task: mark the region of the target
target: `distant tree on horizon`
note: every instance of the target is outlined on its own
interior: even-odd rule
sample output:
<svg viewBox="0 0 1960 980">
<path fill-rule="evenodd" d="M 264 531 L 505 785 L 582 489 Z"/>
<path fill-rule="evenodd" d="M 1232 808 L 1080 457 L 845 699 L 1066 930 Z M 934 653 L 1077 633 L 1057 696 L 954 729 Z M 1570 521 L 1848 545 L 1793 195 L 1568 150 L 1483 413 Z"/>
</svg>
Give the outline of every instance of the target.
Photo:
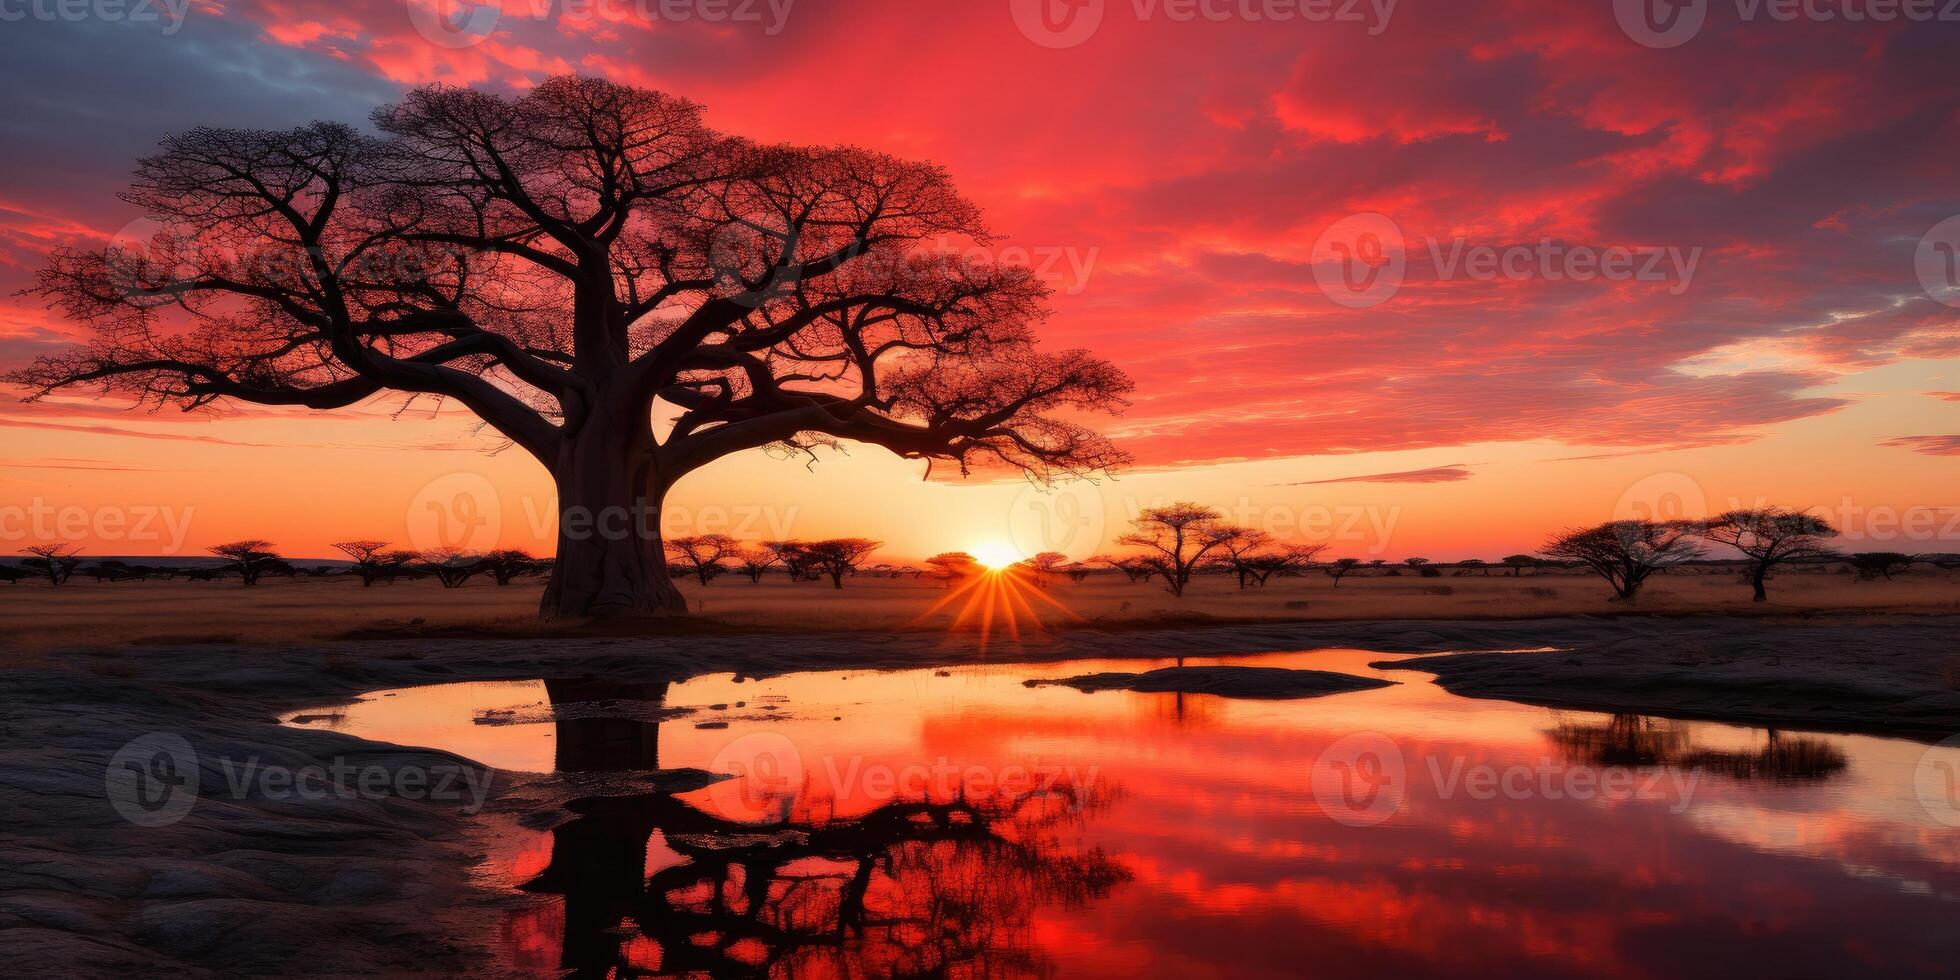
<svg viewBox="0 0 1960 980">
<path fill-rule="evenodd" d="M 1767 601 L 1766 579 L 1773 569 L 1784 563 L 1842 557 L 1822 542 L 1838 536 L 1838 530 L 1823 518 L 1786 508 L 1769 507 L 1728 511 L 1701 525 L 1700 532 L 1704 538 L 1742 553 L 1749 561 L 1747 579 L 1753 588 L 1753 602 Z"/>
<path fill-rule="evenodd" d="M 966 552 L 947 552 L 933 556 L 926 561 L 926 566 L 932 570 L 933 577 L 944 580 L 949 587 L 954 582 L 964 578 L 971 577 L 983 570 L 978 559 Z"/>
<path fill-rule="evenodd" d="M 1143 549 L 1137 559 L 1165 577 L 1165 588 L 1174 596 L 1182 598 L 1194 572 L 1211 553 L 1242 533 L 1243 529 L 1223 523 L 1221 513 L 1210 507 L 1188 502 L 1178 502 L 1169 506 L 1146 509 L 1130 522 L 1136 530 L 1119 537 L 1119 543 Z"/>
<path fill-rule="evenodd" d="M 814 542 L 806 546 L 806 553 L 812 565 L 818 572 L 831 578 L 834 588 L 842 590 L 844 576 L 855 573 L 861 563 L 883 545 L 883 542 L 862 538 L 838 538 Z"/>
<path fill-rule="evenodd" d="M 734 557 L 739 571 L 750 579 L 752 584 L 759 585 L 765 573 L 781 561 L 779 555 L 772 549 L 765 547 L 741 548 Z"/>
<path fill-rule="evenodd" d="M 1360 566 L 1360 560 L 1355 558 L 1337 558 L 1322 569 L 1333 581 L 1333 586 L 1338 588 L 1340 580 Z"/>
<path fill-rule="evenodd" d="M 63 543 L 50 545 L 34 545 L 21 549 L 21 553 L 30 556 L 21 563 L 24 567 L 47 577 L 53 586 L 60 586 L 68 580 L 81 563 L 79 547 Z"/>
<path fill-rule="evenodd" d="M 675 565 L 685 569 L 705 587 L 712 578 L 726 570 L 721 562 L 739 555 L 742 546 L 738 540 L 726 534 L 704 534 L 670 539 L 664 544 Z"/>
<path fill-rule="evenodd" d="M 1849 555 L 1848 561 L 1856 573 L 1859 581 L 1874 581 L 1881 577 L 1889 581 L 1896 574 L 1903 573 L 1922 560 L 1921 556 L 1886 552 L 1872 552 Z"/>
<path fill-rule="evenodd" d="M 382 556 L 391 543 L 377 540 L 358 540 L 331 544 L 332 547 L 344 553 L 352 563 L 353 572 L 361 579 L 363 587 L 371 587 L 372 583 L 381 578 L 387 560 Z"/>
<path fill-rule="evenodd" d="M 214 546 L 208 550 L 212 555 L 228 560 L 223 570 L 237 572 L 247 587 L 255 586 L 263 575 L 272 570 L 275 564 L 283 564 L 281 557 L 273 550 L 274 546 L 271 542 L 261 539 L 247 539 Z"/>
<path fill-rule="evenodd" d="M 1511 577 L 1518 577 L 1525 568 L 1537 568 L 1541 563 L 1539 559 L 1531 555 L 1525 554 L 1517 554 L 1502 558 L 1500 562 L 1511 570 Z"/>
<path fill-rule="evenodd" d="M 1068 563 L 1068 557 L 1061 552 L 1048 551 L 1039 553 L 1026 559 L 1018 564 L 1028 570 L 1036 586 L 1045 588 L 1049 579 Z"/>
<path fill-rule="evenodd" d="M 1692 523 L 1680 521 L 1660 522 L 1637 520 L 1612 521 L 1592 528 L 1570 530 L 1552 538 L 1542 551 L 1547 557 L 1579 563 L 1603 578 L 1614 588 L 1614 601 L 1632 601 L 1648 577 L 1660 570 L 1692 560 L 1702 554 L 1695 543 L 1698 528 Z"/>
</svg>

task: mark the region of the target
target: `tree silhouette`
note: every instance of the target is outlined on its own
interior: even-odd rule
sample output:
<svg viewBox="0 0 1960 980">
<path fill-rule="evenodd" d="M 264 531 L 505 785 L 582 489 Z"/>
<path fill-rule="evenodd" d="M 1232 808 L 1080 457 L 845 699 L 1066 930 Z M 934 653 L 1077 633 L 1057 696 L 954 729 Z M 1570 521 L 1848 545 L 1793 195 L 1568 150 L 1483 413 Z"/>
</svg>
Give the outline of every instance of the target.
<svg viewBox="0 0 1960 980">
<path fill-rule="evenodd" d="M 735 556 L 738 569 L 750 578 L 752 584 L 759 584 L 766 571 L 780 561 L 779 556 L 776 551 L 766 548 L 743 548 Z"/>
<path fill-rule="evenodd" d="M 245 586 L 255 586 L 263 575 L 284 564 L 281 558 L 273 549 L 272 543 L 261 539 L 249 539 L 219 545 L 208 549 L 212 554 L 227 560 L 222 572 L 238 572 Z"/>
<path fill-rule="evenodd" d="M 1646 579 L 1656 571 L 1692 560 L 1701 554 L 1694 542 L 1696 527 L 1687 521 L 1656 522 L 1637 520 L 1620 520 L 1585 529 L 1571 530 L 1553 538 L 1542 552 L 1552 559 L 1576 562 L 1606 579 L 1615 591 L 1614 601 L 1629 601 L 1635 598 Z"/>
<path fill-rule="evenodd" d="M 53 586 L 63 585 L 81 563 L 79 548 L 64 544 L 30 546 L 22 549 L 20 553 L 30 556 L 21 562 L 24 567 L 47 577 Z"/>
<path fill-rule="evenodd" d="M 1252 566 L 1255 552 L 1264 547 L 1271 541 L 1271 535 L 1267 532 L 1249 529 L 1233 528 L 1232 533 L 1220 543 L 1218 561 L 1221 566 L 1232 571 L 1237 579 L 1238 587 L 1242 592 L 1255 577 Z"/>
<path fill-rule="evenodd" d="M 666 542 L 665 546 L 675 563 L 696 577 L 702 586 L 708 585 L 712 577 L 726 571 L 721 562 L 737 555 L 741 547 L 737 539 L 725 534 L 708 534 L 675 538 Z"/>
<path fill-rule="evenodd" d="M 363 587 L 369 587 L 382 576 L 384 567 L 391 559 L 385 556 L 390 542 L 372 540 L 363 540 L 336 543 L 331 546 L 347 555 L 352 564 L 354 573 L 361 579 Z"/>
<path fill-rule="evenodd" d="M 1501 563 L 1511 569 L 1511 577 L 1518 577 L 1525 568 L 1537 568 L 1541 563 L 1535 556 L 1523 554 L 1517 554 L 1501 558 Z"/>
<path fill-rule="evenodd" d="M 1873 581 L 1881 577 L 1889 581 L 1895 575 L 1907 571 L 1922 559 L 1918 556 L 1899 553 L 1874 552 L 1853 554 L 1849 558 L 1850 564 L 1857 573 L 1858 581 Z"/>
<path fill-rule="evenodd" d="M 1350 558 L 1338 558 L 1326 565 L 1323 570 L 1333 581 L 1333 586 L 1338 588 L 1340 580 L 1360 566 L 1360 559 Z"/>
<path fill-rule="evenodd" d="M 1037 587 L 1045 587 L 1050 577 L 1059 572 L 1069 561 L 1064 553 L 1049 551 L 1039 553 L 1018 563 L 1029 571 Z"/>
<path fill-rule="evenodd" d="M 635 977 L 657 972 L 635 947 L 656 946 L 660 975 L 741 976 L 804 975 L 983 976 L 1024 974 L 1040 966 L 1027 930 L 1040 905 L 1078 906 L 1103 897 L 1130 875 L 1099 849 L 1070 846 L 1059 833 L 1107 806 L 1106 792 L 1059 781 L 1024 791 L 900 797 L 853 817 L 821 816 L 820 805 L 789 806 L 762 823 L 730 819 L 664 791 L 595 796 L 568 804 L 575 818 L 553 828 L 549 864 L 522 888 L 563 897 L 561 968 L 573 977 Z M 669 682 L 622 683 L 593 679 L 546 682 L 556 736 L 556 770 L 569 773 L 660 773 L 660 715 Z M 662 773 L 688 789 L 687 771 Z"/>
<path fill-rule="evenodd" d="M 125 194 L 162 227 L 144 249 L 59 250 L 38 279 L 38 294 L 93 330 L 93 340 L 8 376 L 45 394 L 72 385 L 193 409 L 227 401 L 335 410 L 389 391 L 454 400 L 539 461 L 553 476 L 560 512 L 557 558 L 540 610 L 549 615 L 686 611 L 665 570 L 657 518 L 668 489 L 687 473 L 740 450 L 858 440 L 909 458 L 1023 471 L 1042 479 L 1094 472 L 1126 461 L 1107 441 L 1062 414 L 1118 408 L 1131 385 L 1117 369 L 1080 351 L 1042 353 L 1033 341 L 1047 292 L 1028 269 L 973 262 L 931 243 L 988 241 L 988 229 L 939 168 L 854 148 L 755 145 L 705 128 L 699 105 L 661 92 L 566 75 L 514 96 L 439 85 L 417 89 L 374 114 L 375 133 L 323 121 L 284 131 L 200 128 L 166 137 Z"/>
<path fill-rule="evenodd" d="M 479 571 L 490 575 L 499 587 L 509 586 L 517 577 L 541 571 L 544 567 L 537 558 L 520 549 L 500 549 L 485 554 L 478 562 Z"/>
<path fill-rule="evenodd" d="M 931 570 L 933 577 L 943 580 L 949 585 L 954 582 L 980 573 L 982 567 L 975 557 L 965 552 L 950 552 L 938 554 L 926 560 L 926 564 Z"/>
<path fill-rule="evenodd" d="M 1143 549 L 1137 560 L 1164 576 L 1167 590 L 1174 596 L 1182 597 L 1194 572 L 1212 552 L 1245 533 L 1242 529 L 1223 523 L 1219 511 L 1190 502 L 1179 502 L 1169 506 L 1147 509 L 1131 521 L 1135 530 L 1118 538 L 1120 543 Z"/>
<path fill-rule="evenodd" d="M 1766 580 L 1773 567 L 1789 562 L 1838 557 L 1838 553 L 1821 542 L 1839 535 L 1837 529 L 1824 519 L 1790 509 L 1772 507 L 1733 510 L 1715 517 L 1703 526 L 1701 532 L 1707 539 L 1734 548 L 1750 560 L 1748 579 L 1753 588 L 1753 601 L 1767 601 Z"/>
<path fill-rule="evenodd" d="M 842 589 L 844 576 L 854 574 L 859 565 L 880 547 L 884 542 L 861 538 L 839 538 L 810 543 L 805 548 L 805 555 L 811 567 L 818 574 L 830 576 L 835 588 Z"/>
</svg>

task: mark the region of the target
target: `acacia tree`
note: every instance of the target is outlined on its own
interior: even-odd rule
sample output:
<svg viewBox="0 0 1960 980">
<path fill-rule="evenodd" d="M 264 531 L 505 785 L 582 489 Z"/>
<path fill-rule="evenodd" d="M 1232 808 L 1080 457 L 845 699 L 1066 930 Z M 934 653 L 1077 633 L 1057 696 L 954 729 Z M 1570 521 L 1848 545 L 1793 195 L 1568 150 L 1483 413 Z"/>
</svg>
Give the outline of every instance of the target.
<svg viewBox="0 0 1960 980">
<path fill-rule="evenodd" d="M 837 589 L 843 589 L 842 579 L 846 574 L 854 574 L 860 564 L 880 547 L 884 542 L 861 538 L 840 538 L 814 542 L 806 545 L 804 551 L 811 567 L 816 573 L 829 576 Z"/>
<path fill-rule="evenodd" d="M 1130 522 L 1136 530 L 1119 537 L 1119 543 L 1143 549 L 1137 561 L 1164 576 L 1167 590 L 1174 596 L 1182 597 L 1194 572 L 1212 552 L 1244 533 L 1243 529 L 1221 522 L 1222 515 L 1214 509 L 1189 502 L 1178 502 L 1166 507 L 1146 509 Z"/>
<path fill-rule="evenodd" d="M 1647 578 L 1657 571 L 1692 560 L 1701 554 L 1694 540 L 1697 529 L 1693 523 L 1680 521 L 1657 522 L 1638 520 L 1619 520 L 1586 529 L 1570 530 L 1550 540 L 1542 552 L 1551 559 L 1576 562 L 1604 578 L 1614 589 L 1616 602 L 1634 599 Z"/>
<path fill-rule="evenodd" d="M 1340 580 L 1355 569 L 1360 566 L 1360 560 L 1353 558 L 1338 558 L 1326 565 L 1324 571 L 1333 581 L 1333 587 L 1338 588 Z"/>
<path fill-rule="evenodd" d="M 765 548 L 746 548 L 739 550 L 735 556 L 738 570 L 749 577 L 752 584 L 759 584 L 764 574 L 779 561 L 779 555 L 773 549 Z"/>
<path fill-rule="evenodd" d="M 1858 581 L 1874 581 L 1881 577 L 1889 581 L 1897 574 L 1909 571 L 1913 565 L 1924 559 L 1919 556 L 1897 553 L 1874 552 L 1849 555 L 1850 566 L 1856 571 Z"/>
<path fill-rule="evenodd" d="M 25 567 L 45 575 L 55 587 L 65 583 L 81 563 L 79 548 L 63 544 L 32 546 L 22 549 L 20 553 L 30 556 L 22 562 Z"/>
<path fill-rule="evenodd" d="M 1753 588 L 1753 601 L 1767 601 L 1766 580 L 1773 567 L 1789 562 L 1837 557 L 1838 553 L 1822 542 L 1839 534 L 1838 530 L 1823 518 L 1784 508 L 1735 509 L 1715 517 L 1702 526 L 1701 532 L 1708 540 L 1728 546 L 1740 552 L 1750 560 L 1748 579 Z"/>
<path fill-rule="evenodd" d="M 283 131 L 200 128 L 165 138 L 159 153 L 142 161 L 128 197 L 162 227 L 144 249 L 60 250 L 38 279 L 39 294 L 94 330 L 93 340 L 8 377 L 43 394 L 74 384 L 192 409 L 223 401 L 336 409 L 391 391 L 456 401 L 549 470 L 560 514 L 555 568 L 541 604 L 544 614 L 686 611 L 665 571 L 658 516 L 666 491 L 682 476 L 732 452 L 857 440 L 915 459 L 1024 471 L 1040 479 L 1091 473 L 1126 461 L 1107 441 L 1063 414 L 1120 407 L 1130 384 L 1117 369 L 1080 351 L 1042 353 L 1033 342 L 1047 293 L 1028 269 L 963 260 L 964 249 L 930 246 L 989 241 L 989 231 L 940 168 L 854 148 L 756 145 L 706 128 L 699 105 L 664 93 L 587 78 L 555 77 L 516 97 L 440 85 L 417 89 L 373 115 L 377 135 L 329 122 Z"/>
<path fill-rule="evenodd" d="M 374 540 L 361 540 L 336 543 L 331 546 L 347 555 L 352 564 L 354 573 L 361 579 L 363 587 L 369 587 L 383 575 L 383 568 L 394 559 L 383 556 L 389 546 L 389 542 Z"/>
<path fill-rule="evenodd" d="M 208 549 L 211 554 L 227 560 L 224 571 L 238 571 L 245 586 L 255 586 L 263 574 L 282 561 L 271 542 L 260 539 L 249 539 L 219 545 Z"/>
<path fill-rule="evenodd" d="M 1236 576 L 1239 590 L 1245 590 L 1249 582 L 1256 577 L 1253 567 L 1254 553 L 1263 548 L 1271 541 L 1271 535 L 1267 532 L 1250 529 L 1234 529 L 1234 533 L 1219 544 L 1218 563 L 1233 572 Z"/>
<path fill-rule="evenodd" d="M 479 571 L 490 575 L 498 586 L 507 587 L 519 576 L 539 571 L 541 567 L 538 559 L 521 549 L 500 549 L 485 554 L 478 562 Z"/>
<path fill-rule="evenodd" d="M 1263 587 L 1274 574 L 1288 575 L 1300 573 L 1311 567 L 1318 555 L 1328 548 L 1326 544 L 1286 546 L 1279 551 L 1250 555 L 1244 561 L 1245 573 L 1250 575 L 1254 584 Z"/>
<path fill-rule="evenodd" d="M 926 564 L 931 570 L 933 577 L 944 580 L 950 586 L 954 582 L 977 574 L 983 569 L 978 560 L 967 552 L 948 552 L 936 555 L 926 560 Z"/>
<path fill-rule="evenodd" d="M 1049 551 L 1039 553 L 1017 564 L 1028 570 L 1036 586 L 1045 588 L 1049 578 L 1060 571 L 1070 561 L 1064 553 Z"/>
<path fill-rule="evenodd" d="M 702 586 L 708 585 L 712 577 L 725 570 L 721 563 L 726 559 L 737 556 L 741 549 L 740 542 L 727 534 L 708 534 L 675 538 L 665 543 L 666 549 L 678 565 L 697 577 Z"/>
</svg>

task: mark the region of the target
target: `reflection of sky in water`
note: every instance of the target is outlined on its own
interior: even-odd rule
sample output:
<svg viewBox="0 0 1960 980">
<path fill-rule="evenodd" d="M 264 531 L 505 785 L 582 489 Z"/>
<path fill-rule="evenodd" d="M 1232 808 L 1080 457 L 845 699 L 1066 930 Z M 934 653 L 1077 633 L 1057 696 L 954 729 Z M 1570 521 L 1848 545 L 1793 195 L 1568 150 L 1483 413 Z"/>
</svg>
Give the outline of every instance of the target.
<svg viewBox="0 0 1960 980">
<path fill-rule="evenodd" d="M 1547 771 L 1561 784 L 1572 763 L 1548 733 L 1560 726 L 1604 726 L 1605 716 L 1451 697 L 1416 672 L 1371 670 L 1367 662 L 1398 658 L 1357 651 L 1189 659 L 1338 670 L 1404 682 L 1391 688 L 1289 702 L 1023 687 L 1023 679 L 1155 666 L 1137 661 L 812 673 L 743 682 L 718 674 L 671 685 L 665 703 L 698 710 L 659 725 L 660 765 L 745 770 L 752 747 L 792 745 L 799 764 L 795 814 L 857 816 L 888 800 L 864 774 L 920 766 L 1062 768 L 1114 792 L 1110 806 L 1081 824 L 1074 845 L 1105 848 L 1133 877 L 1099 901 L 1038 910 L 1023 936 L 1060 973 L 1168 972 L 1241 975 L 1455 970 L 1514 975 L 1602 972 L 1623 975 L 1838 973 L 1856 969 L 1941 975 L 1960 952 L 1950 924 L 1960 892 L 1960 832 L 1932 821 L 1915 794 L 1914 771 L 1927 749 L 1910 741 L 1806 735 L 1843 753 L 1844 769 L 1810 780 L 1742 779 L 1706 772 L 1642 770 L 1631 785 L 1659 791 L 1653 799 L 1470 798 L 1462 787 L 1444 799 L 1437 780 L 1481 766 Z M 443 748 L 507 769 L 549 771 L 557 744 L 550 724 L 474 725 L 479 710 L 545 703 L 542 682 L 455 684 L 404 690 L 341 708 L 331 727 L 370 738 Z M 1348 826 L 1329 818 L 1313 792 L 1313 762 L 1328 745 L 1357 731 L 1385 734 L 1403 753 L 1408 794 L 1380 826 Z M 1764 750 L 1764 731 L 1705 723 L 1653 722 L 1687 747 L 1744 756 Z M 549 838 L 524 838 L 492 861 L 516 881 L 551 862 Z M 698 808 L 740 820 L 738 781 L 685 797 Z M 513 935 L 548 959 L 551 926 L 541 920 Z M 658 833 L 647 846 L 649 874 L 662 847 Z"/>
</svg>

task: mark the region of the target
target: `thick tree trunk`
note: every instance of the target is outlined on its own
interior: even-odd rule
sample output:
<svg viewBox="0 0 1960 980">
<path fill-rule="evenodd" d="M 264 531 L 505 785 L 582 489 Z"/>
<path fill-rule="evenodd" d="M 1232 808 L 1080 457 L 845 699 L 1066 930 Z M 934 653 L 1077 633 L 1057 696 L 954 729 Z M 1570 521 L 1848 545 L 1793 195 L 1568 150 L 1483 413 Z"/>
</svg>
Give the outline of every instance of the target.
<svg viewBox="0 0 1960 980">
<path fill-rule="evenodd" d="M 539 610 L 543 617 L 608 617 L 624 615 L 670 615 L 686 613 L 686 602 L 669 578 L 660 532 L 660 509 L 666 486 L 654 472 L 654 445 L 646 420 L 616 420 L 596 416 L 567 440 L 555 470 L 560 522 L 555 564 Z"/>
<path fill-rule="evenodd" d="M 1753 601 L 1761 602 L 1766 601 L 1767 597 L 1765 583 L 1767 571 L 1767 567 L 1760 567 L 1752 574 L 1751 583 L 1754 590 Z"/>
</svg>

